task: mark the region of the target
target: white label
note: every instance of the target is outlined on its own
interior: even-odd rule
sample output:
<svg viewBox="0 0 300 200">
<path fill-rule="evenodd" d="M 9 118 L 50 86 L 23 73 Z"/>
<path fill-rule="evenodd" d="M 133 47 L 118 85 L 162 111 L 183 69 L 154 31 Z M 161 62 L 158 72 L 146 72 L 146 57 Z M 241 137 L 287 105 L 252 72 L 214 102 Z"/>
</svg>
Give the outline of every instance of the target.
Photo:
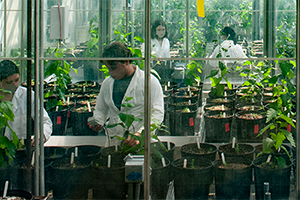
<svg viewBox="0 0 300 200">
<path fill-rule="evenodd" d="M 226 163 L 224 153 L 221 153 L 222 163 L 225 164 Z"/>
<path fill-rule="evenodd" d="M 73 165 L 74 163 L 74 152 L 71 153 L 71 157 L 70 164 Z"/>
<path fill-rule="evenodd" d="M 91 112 L 90 102 L 89 101 L 87 102 L 88 112 Z"/>
<path fill-rule="evenodd" d="M 167 143 L 167 147 L 168 151 L 171 149 L 169 140 Z"/>
<path fill-rule="evenodd" d="M 235 148 L 235 145 L 236 139 L 237 138 L 233 137 L 232 144 L 232 148 Z"/>
<path fill-rule="evenodd" d="M 198 137 L 197 140 L 197 148 L 200 149 L 200 141 Z"/>
<path fill-rule="evenodd" d="M 75 157 L 78 157 L 78 147 L 75 147 Z"/>
<path fill-rule="evenodd" d="M 271 161 L 272 155 L 269 155 L 266 162 L 269 163 Z"/>
<path fill-rule="evenodd" d="M 186 168 L 187 166 L 187 159 L 184 159 L 183 168 Z"/>
<path fill-rule="evenodd" d="M 162 159 L 162 164 L 164 168 L 166 165 L 164 156 Z"/>
<path fill-rule="evenodd" d="M 108 155 L 108 163 L 107 167 L 110 168 L 111 166 L 111 155 Z"/>
</svg>

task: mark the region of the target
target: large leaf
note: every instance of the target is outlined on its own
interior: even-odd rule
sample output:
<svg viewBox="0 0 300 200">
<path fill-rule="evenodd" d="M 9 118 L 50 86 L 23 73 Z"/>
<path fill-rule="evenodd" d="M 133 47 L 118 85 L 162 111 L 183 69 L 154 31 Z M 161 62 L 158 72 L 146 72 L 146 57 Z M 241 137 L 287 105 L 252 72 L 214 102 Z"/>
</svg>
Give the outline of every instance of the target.
<svg viewBox="0 0 300 200">
<path fill-rule="evenodd" d="M 272 108 L 270 108 L 267 112 L 267 118 L 266 123 L 268 123 L 269 122 L 277 116 L 279 112 L 275 110 Z"/>
</svg>

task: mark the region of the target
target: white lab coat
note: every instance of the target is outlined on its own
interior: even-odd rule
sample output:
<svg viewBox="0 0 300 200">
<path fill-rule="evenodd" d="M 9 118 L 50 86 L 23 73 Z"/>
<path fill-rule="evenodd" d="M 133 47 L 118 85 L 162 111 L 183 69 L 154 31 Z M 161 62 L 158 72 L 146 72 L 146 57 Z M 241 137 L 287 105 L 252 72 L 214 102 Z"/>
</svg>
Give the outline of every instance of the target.
<svg viewBox="0 0 300 200">
<path fill-rule="evenodd" d="M 135 105 L 127 110 L 122 106 L 120 111 L 114 104 L 112 97 L 113 93 L 113 89 L 114 79 L 111 77 L 109 77 L 103 81 L 97 101 L 93 115 L 95 118 L 98 124 L 104 125 L 109 117 L 109 124 L 115 124 L 121 122 L 118 115 L 120 113 L 125 113 L 131 114 L 139 118 L 144 119 L 144 98 L 145 94 L 144 87 L 145 82 L 144 75 L 144 71 L 140 70 L 137 66 L 135 73 L 125 93 L 125 95 L 122 101 L 122 104 L 125 103 L 125 96 L 134 98 L 128 102 Z M 157 119 L 160 123 L 163 121 L 164 113 L 164 104 L 162 88 L 157 78 L 152 75 L 151 76 L 151 119 Z M 113 128 L 108 128 L 106 134 L 110 137 L 117 135 L 122 137 L 124 135 L 125 129 L 119 125 Z M 130 127 L 130 133 L 141 132 L 144 127 L 144 120 L 140 122 L 133 122 L 133 126 Z"/>
<path fill-rule="evenodd" d="M 168 38 L 163 38 L 163 41 L 161 46 L 160 47 L 159 41 L 155 38 L 156 39 L 151 39 L 151 54 L 153 55 L 157 58 L 170 58 L 170 44 Z M 142 45 L 142 53 L 144 56 L 144 42 Z"/>
<path fill-rule="evenodd" d="M 239 45 L 235 45 L 233 41 L 234 40 L 225 40 L 221 45 L 221 49 L 219 44 L 214 51 L 210 58 L 216 58 L 219 53 L 221 53 L 221 58 L 247 58 L 247 57 L 244 53 L 241 46 Z M 232 63 L 236 63 L 240 65 L 240 66 L 247 60 L 222 60 L 222 61 L 220 60 L 222 62 L 227 66 L 227 64 Z M 219 60 L 213 60 L 209 60 L 208 64 L 214 67 L 218 67 L 219 65 Z M 224 51 L 223 48 L 228 50 L 229 51 Z"/>
<path fill-rule="evenodd" d="M 12 100 L 14 117 L 14 121 L 10 121 L 8 122 L 10 126 L 15 132 L 19 139 L 26 139 L 27 133 L 26 135 L 27 129 L 27 88 L 20 86 L 19 86 L 15 92 L 13 97 Z M 44 136 L 47 141 L 50 137 L 52 133 L 52 122 L 48 115 L 48 114 L 44 108 L 44 122 L 43 120 L 44 128 Z M 32 92 L 32 103 L 31 107 L 32 109 L 31 113 L 33 120 L 34 118 L 34 109 L 35 111 L 34 104 L 35 106 L 34 99 L 34 92 Z M 9 139 L 12 139 L 12 135 L 11 131 L 7 128 L 6 127 L 5 134 Z"/>
</svg>

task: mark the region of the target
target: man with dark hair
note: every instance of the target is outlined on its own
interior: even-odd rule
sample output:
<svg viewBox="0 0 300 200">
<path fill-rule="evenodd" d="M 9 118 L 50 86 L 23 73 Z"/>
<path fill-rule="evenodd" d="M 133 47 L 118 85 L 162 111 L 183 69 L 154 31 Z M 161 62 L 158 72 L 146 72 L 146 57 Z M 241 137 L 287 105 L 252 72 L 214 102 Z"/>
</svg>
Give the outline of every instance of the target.
<svg viewBox="0 0 300 200">
<path fill-rule="evenodd" d="M 3 101 L 11 101 L 13 105 L 13 112 L 15 116 L 14 121 L 10 121 L 8 122 L 13 131 L 15 132 L 19 139 L 26 139 L 26 135 L 27 102 L 27 88 L 20 86 L 19 74 L 19 70 L 15 63 L 11 61 L 7 60 L 0 61 L 0 89 L 11 91 L 9 92 L 2 91 L 0 95 L 3 95 Z M 45 142 L 50 138 L 52 131 L 52 123 L 46 111 L 44 109 L 44 120 L 43 122 L 44 126 L 44 130 Z M 7 127 L 5 130 L 5 135 L 10 139 L 12 139 L 12 133 Z M 32 92 L 32 118 L 34 118 L 34 92 Z M 32 145 L 35 143 L 32 139 Z"/>
<path fill-rule="evenodd" d="M 94 113 L 94 117 L 97 125 L 89 125 L 95 131 L 100 131 L 103 127 L 109 117 L 109 124 L 116 124 L 121 122 L 118 113 L 126 113 L 134 115 L 135 117 L 143 119 L 141 122 L 134 121 L 128 132 L 133 133 L 138 136 L 144 128 L 144 85 L 145 84 L 144 73 L 138 66 L 131 64 L 131 60 L 126 60 L 126 58 L 132 57 L 132 53 L 126 46 L 126 45 L 120 42 L 114 42 L 104 48 L 103 58 L 123 58 L 125 60 L 103 61 L 109 71 L 110 77 L 104 80 L 101 87 Z M 160 123 L 163 121 L 164 113 L 164 105 L 162 88 L 157 78 L 151 75 L 151 101 L 152 119 L 157 119 Z M 116 136 L 123 137 L 125 131 L 123 127 L 119 126 L 106 130 L 109 137 Z M 120 105 L 125 102 L 125 97 L 134 97 L 128 102 L 133 104 L 135 106 L 128 108 L 124 108 Z M 138 141 L 131 139 L 130 136 L 122 143 L 133 146 L 139 143 Z M 120 141 L 111 141 L 111 144 L 116 144 Z"/>
</svg>

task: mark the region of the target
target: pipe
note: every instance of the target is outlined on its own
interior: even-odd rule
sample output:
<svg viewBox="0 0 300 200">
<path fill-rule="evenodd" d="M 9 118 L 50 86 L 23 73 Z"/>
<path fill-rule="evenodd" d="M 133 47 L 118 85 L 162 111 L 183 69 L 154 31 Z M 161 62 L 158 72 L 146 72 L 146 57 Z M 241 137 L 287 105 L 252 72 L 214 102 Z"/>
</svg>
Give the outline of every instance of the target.
<svg viewBox="0 0 300 200">
<path fill-rule="evenodd" d="M 31 93 L 31 81 L 32 77 L 31 75 L 32 69 L 31 64 L 32 66 L 32 60 L 30 59 L 31 60 L 27 60 L 27 114 L 26 121 L 27 119 L 27 124 L 26 131 L 27 129 L 26 142 L 26 148 L 27 152 L 26 157 L 27 157 L 26 164 L 27 168 L 26 171 L 27 187 L 30 192 L 31 190 L 31 138 L 31 130 L 32 132 L 31 125 L 31 115 L 32 107 L 31 109 L 32 104 Z M 27 54 L 28 58 L 32 58 L 32 20 L 31 22 L 32 16 L 32 0 L 27 0 L 27 50 Z"/>
<path fill-rule="evenodd" d="M 40 196 L 45 196 L 45 183 L 44 162 L 44 122 L 44 108 L 44 86 L 43 82 L 44 72 L 44 62 L 40 60 L 40 71 L 39 69 L 40 77 L 40 83 L 39 87 L 40 95 L 39 101 L 40 105 L 39 114 L 41 123 L 39 123 L 40 129 L 40 175 L 39 179 L 40 185 Z M 40 31 L 40 41 L 39 45 L 40 57 L 43 57 L 44 33 L 44 1 L 40 0 L 40 21 L 39 25 Z"/>
<path fill-rule="evenodd" d="M 39 167 L 40 161 L 39 163 L 40 149 L 40 144 L 39 146 L 40 141 L 39 122 L 39 82 L 40 84 L 39 75 L 39 45 L 39 0 L 38 0 L 36 1 L 35 2 L 35 21 L 34 26 L 35 38 L 34 43 L 35 47 L 34 51 L 35 71 L 35 82 L 34 86 L 35 90 L 34 97 L 34 108 L 35 106 L 34 115 L 34 137 L 35 147 L 34 145 L 35 153 L 35 163 L 34 172 L 35 174 L 34 179 L 35 183 L 34 186 L 35 196 L 40 196 L 39 185 L 40 169 L 39 171 L 40 165 Z"/>
<path fill-rule="evenodd" d="M 300 99 L 300 72 L 299 68 L 300 64 L 300 25 L 299 26 L 300 20 L 300 1 L 295 1 L 297 2 L 296 11 L 297 12 L 296 17 L 296 65 L 296 88 L 297 92 L 296 93 L 297 96 L 296 113 L 296 153 L 296 199 L 300 199 L 300 161 L 299 157 L 300 153 L 300 114 L 299 116 L 300 111 L 300 107 L 299 103 Z"/>
<path fill-rule="evenodd" d="M 150 89 L 150 57 L 151 53 L 150 26 L 151 13 L 150 12 L 151 4 L 150 0 L 146 0 L 145 3 L 145 57 L 145 93 L 144 102 L 145 108 L 144 113 L 145 125 L 144 132 L 145 130 L 144 141 L 145 146 L 144 157 L 145 164 L 144 171 L 144 200 L 148 200 L 150 196 L 150 116 L 151 112 L 150 101 Z"/>
</svg>

